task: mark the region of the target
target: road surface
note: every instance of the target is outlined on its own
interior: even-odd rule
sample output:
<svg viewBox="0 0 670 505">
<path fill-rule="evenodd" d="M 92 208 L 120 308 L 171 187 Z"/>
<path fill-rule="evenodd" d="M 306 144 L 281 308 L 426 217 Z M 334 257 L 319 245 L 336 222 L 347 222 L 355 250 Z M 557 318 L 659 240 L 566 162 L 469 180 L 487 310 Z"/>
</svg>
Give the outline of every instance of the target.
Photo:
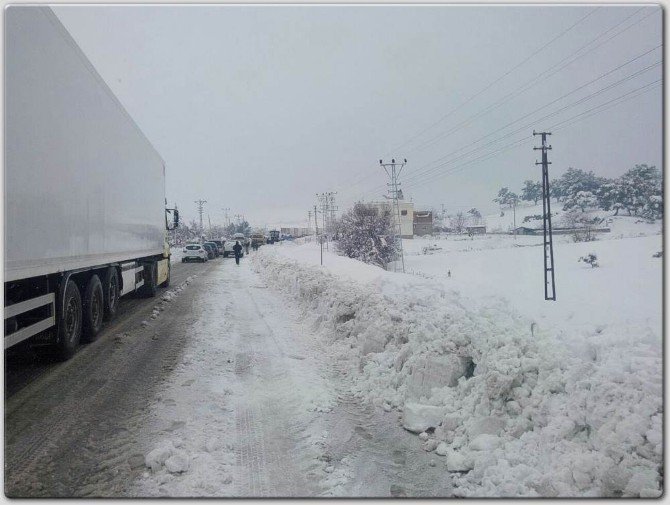
<svg viewBox="0 0 670 505">
<path fill-rule="evenodd" d="M 423 452 L 416 438 L 398 427 L 397 413 L 384 413 L 350 394 L 348 379 L 353 363 L 332 361 L 325 343 L 315 340 L 303 315 L 261 282 L 246 257 L 238 267 L 232 259 L 218 259 L 204 264 L 173 265 L 173 284 L 153 299 L 125 301 L 117 319 L 106 327 L 99 340 L 84 347 L 67 363 L 44 365 L 15 358 L 6 371 L 5 430 L 5 493 L 11 497 L 284 496 L 449 496 L 452 488 L 440 457 Z"/>
</svg>

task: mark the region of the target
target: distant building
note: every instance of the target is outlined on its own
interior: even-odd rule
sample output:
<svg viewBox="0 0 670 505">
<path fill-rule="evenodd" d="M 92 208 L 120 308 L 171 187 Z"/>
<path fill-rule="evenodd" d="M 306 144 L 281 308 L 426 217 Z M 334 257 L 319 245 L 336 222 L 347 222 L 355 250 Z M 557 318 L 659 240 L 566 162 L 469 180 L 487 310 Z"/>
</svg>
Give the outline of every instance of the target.
<svg viewBox="0 0 670 505">
<path fill-rule="evenodd" d="M 484 225 L 475 225 L 471 226 L 466 226 L 466 231 L 469 235 L 482 234 L 486 234 L 486 226 Z"/>
<path fill-rule="evenodd" d="M 399 200 L 401 237 L 411 239 L 414 235 L 414 206 L 412 202 L 407 202 L 403 200 Z M 392 201 L 387 201 L 383 202 L 372 202 L 369 204 L 381 209 L 392 209 L 393 224 L 397 227 L 397 212 L 393 205 Z"/>
<path fill-rule="evenodd" d="M 280 231 L 282 236 L 287 236 L 289 235 L 295 238 L 306 236 L 310 234 L 310 230 L 308 228 L 296 227 L 281 227 Z"/>
<path fill-rule="evenodd" d="M 538 233 L 543 231 L 541 229 L 537 229 L 521 226 L 511 231 L 512 234 L 521 235 L 537 235 Z"/>
<path fill-rule="evenodd" d="M 414 235 L 419 236 L 431 235 L 433 232 L 433 213 L 430 211 L 413 211 L 413 231 Z"/>
</svg>

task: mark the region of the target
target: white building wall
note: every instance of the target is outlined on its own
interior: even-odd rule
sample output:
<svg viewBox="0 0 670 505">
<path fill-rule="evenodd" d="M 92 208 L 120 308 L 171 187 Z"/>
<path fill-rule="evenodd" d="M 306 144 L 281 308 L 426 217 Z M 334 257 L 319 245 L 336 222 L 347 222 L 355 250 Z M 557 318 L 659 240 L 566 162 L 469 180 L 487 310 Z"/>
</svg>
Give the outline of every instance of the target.
<svg viewBox="0 0 670 505">
<path fill-rule="evenodd" d="M 413 221 L 414 207 L 413 202 L 407 202 L 402 200 L 399 201 L 400 219 L 401 234 L 403 238 L 413 238 L 414 231 L 413 230 Z M 392 202 L 371 202 L 371 204 L 376 206 L 379 208 L 391 208 L 394 212 L 392 213 L 394 225 L 397 225 L 397 213 L 393 207 Z"/>
</svg>

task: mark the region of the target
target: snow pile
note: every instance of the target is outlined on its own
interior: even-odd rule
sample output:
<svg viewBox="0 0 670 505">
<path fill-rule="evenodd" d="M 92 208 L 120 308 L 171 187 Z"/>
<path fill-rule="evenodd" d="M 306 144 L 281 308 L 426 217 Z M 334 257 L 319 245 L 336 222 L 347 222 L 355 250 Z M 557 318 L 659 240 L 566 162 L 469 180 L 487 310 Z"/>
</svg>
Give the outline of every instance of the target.
<svg viewBox="0 0 670 505">
<path fill-rule="evenodd" d="M 186 472 L 189 468 L 190 461 L 188 454 L 178 448 L 182 445 L 180 441 L 171 441 L 154 449 L 145 456 L 145 463 L 148 468 L 155 472 L 160 470 L 164 467 L 170 473 L 174 474 Z"/>
<path fill-rule="evenodd" d="M 455 472 L 455 493 L 464 496 L 659 496 L 662 455 L 662 369 L 660 337 L 644 327 L 602 327 L 596 332 L 557 337 L 549 334 L 515 312 L 503 298 L 487 298 L 485 305 L 465 299 L 438 282 L 389 272 L 345 258 L 327 255 L 325 269 L 286 256 L 300 257 L 310 245 L 277 250 L 263 249 L 252 261 L 267 283 L 298 303 L 307 314 L 313 314 L 314 329 L 330 341 L 335 352 L 359 361 L 357 393 L 387 410 L 402 410 L 404 427 L 420 434 L 424 449 L 445 457 L 445 471 Z"/>
</svg>

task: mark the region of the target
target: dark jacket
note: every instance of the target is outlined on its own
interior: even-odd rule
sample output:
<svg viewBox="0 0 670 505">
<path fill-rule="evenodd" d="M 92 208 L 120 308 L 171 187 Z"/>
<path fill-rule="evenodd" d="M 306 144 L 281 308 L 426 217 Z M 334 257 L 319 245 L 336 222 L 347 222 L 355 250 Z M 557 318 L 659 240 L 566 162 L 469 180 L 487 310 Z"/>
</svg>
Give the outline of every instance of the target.
<svg viewBox="0 0 670 505">
<path fill-rule="evenodd" d="M 242 250 L 242 246 L 238 243 L 240 242 L 235 242 L 237 243 L 233 246 L 233 250 L 236 255 L 238 255 L 240 254 Z"/>
</svg>

